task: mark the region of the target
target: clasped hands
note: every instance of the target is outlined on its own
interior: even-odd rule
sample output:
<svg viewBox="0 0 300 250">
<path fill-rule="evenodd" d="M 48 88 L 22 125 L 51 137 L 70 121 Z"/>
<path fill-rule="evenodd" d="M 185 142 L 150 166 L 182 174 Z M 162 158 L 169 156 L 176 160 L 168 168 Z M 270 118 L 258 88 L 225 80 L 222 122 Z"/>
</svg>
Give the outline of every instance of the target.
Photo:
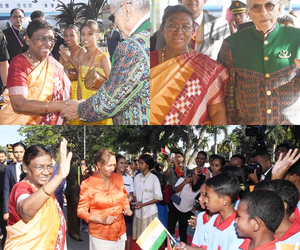
<svg viewBox="0 0 300 250">
<path fill-rule="evenodd" d="M 78 111 L 78 107 L 81 102 L 86 101 L 84 100 L 77 100 L 71 99 L 67 101 L 65 101 L 65 103 L 64 107 L 61 111 L 61 112 L 64 116 L 65 117 L 70 120 L 74 120 L 79 119 Z"/>
</svg>

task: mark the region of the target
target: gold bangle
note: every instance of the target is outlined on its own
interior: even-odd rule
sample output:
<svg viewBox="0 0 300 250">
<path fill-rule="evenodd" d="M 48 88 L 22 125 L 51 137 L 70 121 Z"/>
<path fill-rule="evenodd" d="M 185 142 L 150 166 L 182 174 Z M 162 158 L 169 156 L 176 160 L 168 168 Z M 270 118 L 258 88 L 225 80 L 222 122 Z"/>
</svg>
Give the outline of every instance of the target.
<svg viewBox="0 0 300 250">
<path fill-rule="evenodd" d="M 45 109 L 46 113 L 48 113 L 48 109 L 49 101 L 47 101 Z"/>
<path fill-rule="evenodd" d="M 43 191 L 45 195 L 50 196 L 48 197 L 53 196 L 46 191 L 44 186 L 42 186 L 42 191 Z"/>
</svg>

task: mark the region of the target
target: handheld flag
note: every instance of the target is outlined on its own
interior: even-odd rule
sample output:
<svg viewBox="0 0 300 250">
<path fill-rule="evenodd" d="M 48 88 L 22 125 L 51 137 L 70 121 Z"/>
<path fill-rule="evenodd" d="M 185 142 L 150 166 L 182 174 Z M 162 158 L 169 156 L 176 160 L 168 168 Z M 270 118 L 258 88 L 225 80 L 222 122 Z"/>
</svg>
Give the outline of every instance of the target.
<svg viewBox="0 0 300 250">
<path fill-rule="evenodd" d="M 165 239 L 167 234 L 164 227 L 157 217 L 148 225 L 148 226 L 136 241 L 139 246 L 144 250 L 158 250 L 160 246 L 161 246 Z"/>
<path fill-rule="evenodd" d="M 170 149 L 166 146 L 165 147 L 165 151 L 170 158 L 171 153 Z"/>
<path fill-rule="evenodd" d="M 177 244 L 173 237 L 170 237 L 168 234 L 167 236 L 167 250 L 175 250 L 175 247 Z"/>
<path fill-rule="evenodd" d="M 286 244 L 282 243 L 276 243 L 276 249 L 279 250 L 300 250 L 299 243 L 298 243 L 295 245 Z"/>
<path fill-rule="evenodd" d="M 184 175 L 183 165 L 181 166 L 176 168 L 174 171 L 179 179 L 181 177 Z"/>
</svg>

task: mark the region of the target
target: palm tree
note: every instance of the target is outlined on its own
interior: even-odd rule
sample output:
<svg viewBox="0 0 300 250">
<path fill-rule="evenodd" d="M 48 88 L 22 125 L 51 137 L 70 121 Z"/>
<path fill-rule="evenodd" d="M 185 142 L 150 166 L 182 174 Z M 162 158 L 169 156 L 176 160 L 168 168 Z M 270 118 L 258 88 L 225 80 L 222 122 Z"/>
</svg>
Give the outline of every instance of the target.
<svg viewBox="0 0 300 250">
<path fill-rule="evenodd" d="M 74 0 L 70 0 L 70 3 L 67 5 L 62 2 L 62 1 L 59 0 L 57 1 L 61 3 L 55 8 L 59 11 L 61 11 L 61 14 L 57 15 L 55 18 L 55 19 L 60 26 L 60 28 L 65 28 L 72 24 L 78 24 L 78 15 L 82 6 L 82 3 L 78 4 L 74 3 Z"/>
<path fill-rule="evenodd" d="M 210 139 L 209 138 L 205 136 L 202 140 L 199 146 L 200 149 L 204 150 L 206 150 L 204 149 L 209 147 L 209 143 Z"/>
<path fill-rule="evenodd" d="M 229 134 L 228 138 L 223 140 L 221 144 L 220 145 L 220 149 L 228 152 L 229 154 L 229 160 L 230 160 L 239 142 L 238 139 L 238 135 L 234 132 L 230 134 Z"/>
<path fill-rule="evenodd" d="M 214 139 L 214 144 L 213 146 L 214 150 L 214 154 L 217 154 L 217 135 L 222 133 L 221 132 L 223 131 L 225 135 L 225 139 L 229 138 L 228 137 L 228 133 L 227 126 L 225 125 L 211 125 L 213 126 L 209 126 L 207 130 L 207 133 L 212 134 Z"/>
<path fill-rule="evenodd" d="M 78 18 L 83 20 L 85 21 L 89 19 L 91 19 L 97 21 L 97 19 L 100 17 L 98 16 L 102 16 L 102 9 L 107 0 L 89 0 L 88 4 L 80 3 L 78 4 L 81 5 L 80 12 L 78 16 Z"/>
<path fill-rule="evenodd" d="M 266 139 L 269 145 L 272 146 L 272 152 L 275 152 L 275 149 L 278 144 L 284 141 L 284 136 L 285 132 L 281 125 L 273 125 L 271 126 L 267 126 L 266 135 Z M 275 155 L 272 156 L 275 157 Z"/>
</svg>

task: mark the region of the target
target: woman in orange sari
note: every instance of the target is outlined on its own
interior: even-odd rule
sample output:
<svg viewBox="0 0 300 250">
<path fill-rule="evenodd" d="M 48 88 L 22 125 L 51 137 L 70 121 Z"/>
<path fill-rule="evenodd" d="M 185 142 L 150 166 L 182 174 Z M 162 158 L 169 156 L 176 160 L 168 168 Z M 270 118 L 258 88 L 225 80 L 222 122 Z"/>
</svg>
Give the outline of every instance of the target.
<svg viewBox="0 0 300 250">
<path fill-rule="evenodd" d="M 66 232 L 64 216 L 60 206 L 55 197 L 54 192 L 64 178 L 68 175 L 70 168 L 71 152 L 66 157 L 67 149 L 67 142 L 64 138 L 60 146 L 60 160 L 58 173 L 50 180 L 53 170 L 53 166 L 50 152 L 44 146 L 32 146 L 26 149 L 23 160 L 23 169 L 26 176 L 23 180 L 15 184 L 11 192 L 9 200 L 9 217 L 7 223 L 7 238 L 4 249 L 9 250 L 38 249 L 57 249 L 66 250 Z"/>
<path fill-rule="evenodd" d="M 224 102 L 224 89 L 228 78 L 228 74 L 226 70 L 222 65 L 199 52 L 191 49 L 188 46 L 193 36 L 194 24 L 193 14 L 190 9 L 182 5 L 178 5 L 169 7 L 162 18 L 161 30 L 166 42 L 165 46 L 151 53 L 150 85 L 151 125 L 187 125 L 210 124 L 227 124 L 225 107 Z"/>
<path fill-rule="evenodd" d="M 56 41 L 54 33 L 53 27 L 45 21 L 40 19 L 36 19 L 29 24 L 26 31 L 25 41 L 28 46 L 28 51 L 15 57 L 11 62 L 9 69 L 7 83 L 7 89 L 4 96 L 4 104 L 0 112 L 0 124 L 11 125 L 60 125 L 64 124 L 66 120 L 60 112 L 67 107 L 67 100 L 69 100 L 71 92 L 71 85 L 70 81 L 65 74 L 63 66 L 54 59 L 53 57 L 49 56 L 53 48 Z"/>
</svg>

